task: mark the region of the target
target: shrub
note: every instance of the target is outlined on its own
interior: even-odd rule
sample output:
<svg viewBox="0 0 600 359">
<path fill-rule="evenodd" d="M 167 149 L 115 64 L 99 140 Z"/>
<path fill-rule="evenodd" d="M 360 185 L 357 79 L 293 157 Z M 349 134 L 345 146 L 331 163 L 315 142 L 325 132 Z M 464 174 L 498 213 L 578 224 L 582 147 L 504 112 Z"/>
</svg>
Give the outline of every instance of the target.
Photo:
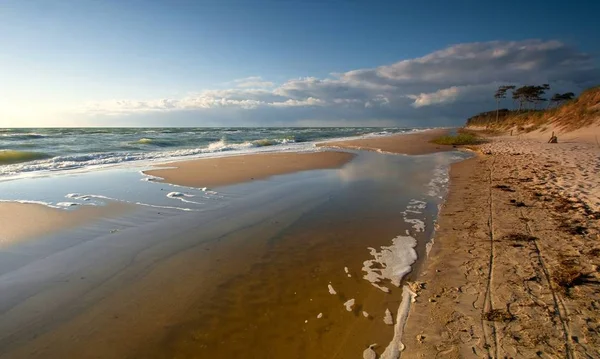
<svg viewBox="0 0 600 359">
<path fill-rule="evenodd" d="M 487 142 L 481 138 L 469 133 L 459 133 L 455 135 L 450 135 L 442 136 L 432 140 L 433 143 L 441 145 L 452 145 L 456 146 L 463 145 L 475 145 Z"/>
</svg>

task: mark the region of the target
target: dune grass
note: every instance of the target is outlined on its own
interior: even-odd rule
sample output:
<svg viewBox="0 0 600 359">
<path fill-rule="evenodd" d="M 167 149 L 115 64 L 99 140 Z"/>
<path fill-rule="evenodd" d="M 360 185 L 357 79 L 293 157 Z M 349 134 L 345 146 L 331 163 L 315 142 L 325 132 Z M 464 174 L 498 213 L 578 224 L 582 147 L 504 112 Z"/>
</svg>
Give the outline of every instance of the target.
<svg viewBox="0 0 600 359">
<path fill-rule="evenodd" d="M 471 133 L 459 133 L 455 135 L 448 135 L 439 137 L 432 140 L 433 143 L 441 145 L 463 146 L 464 145 L 475 145 L 487 142 L 482 138 L 477 136 Z"/>
</svg>

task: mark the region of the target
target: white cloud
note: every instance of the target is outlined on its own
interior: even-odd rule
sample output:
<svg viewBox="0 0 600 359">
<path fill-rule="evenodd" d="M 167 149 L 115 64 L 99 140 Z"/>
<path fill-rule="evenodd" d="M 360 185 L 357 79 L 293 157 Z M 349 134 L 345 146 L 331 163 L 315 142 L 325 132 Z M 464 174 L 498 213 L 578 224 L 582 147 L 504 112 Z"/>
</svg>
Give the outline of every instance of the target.
<svg viewBox="0 0 600 359">
<path fill-rule="evenodd" d="M 283 102 L 277 102 L 271 103 L 268 105 L 275 107 L 291 107 L 314 106 L 322 106 L 326 104 L 327 103 L 323 100 L 311 97 L 308 98 L 304 100 L 301 100 L 289 99 Z"/>
<path fill-rule="evenodd" d="M 258 76 L 253 76 L 249 77 L 240 79 L 237 79 L 233 81 L 236 87 L 241 88 L 269 88 L 274 86 L 273 82 L 263 80 L 262 77 Z"/>
<path fill-rule="evenodd" d="M 460 86 L 454 86 L 427 93 L 421 93 L 417 95 L 411 94 L 406 96 L 414 101 L 412 106 L 417 108 L 434 105 L 438 105 L 451 104 L 455 102 L 459 99 L 467 100 L 472 102 L 477 101 L 484 101 L 496 90 L 500 83 L 493 83 L 489 84 Z"/>
<path fill-rule="evenodd" d="M 404 60 L 388 65 L 333 74 L 326 78 L 309 77 L 290 79 L 278 86 L 257 76 L 234 80 L 231 88 L 223 90 L 206 90 L 178 99 L 159 99 L 150 101 L 118 100 L 87 104 L 81 111 L 95 116 L 128 114 L 135 115 L 201 111 L 203 118 L 234 119 L 241 125 L 274 121 L 292 123 L 314 119 L 329 122 L 344 119 L 353 123 L 363 120 L 366 126 L 375 120 L 402 123 L 424 121 L 434 117 L 439 119 L 461 121 L 476 111 L 486 110 L 494 105 L 493 91 L 500 84 L 531 84 L 550 83 L 558 88 L 574 92 L 600 82 L 600 73 L 596 63 L 591 57 L 557 41 L 526 40 L 522 41 L 497 41 L 454 45 L 418 58 Z"/>
</svg>

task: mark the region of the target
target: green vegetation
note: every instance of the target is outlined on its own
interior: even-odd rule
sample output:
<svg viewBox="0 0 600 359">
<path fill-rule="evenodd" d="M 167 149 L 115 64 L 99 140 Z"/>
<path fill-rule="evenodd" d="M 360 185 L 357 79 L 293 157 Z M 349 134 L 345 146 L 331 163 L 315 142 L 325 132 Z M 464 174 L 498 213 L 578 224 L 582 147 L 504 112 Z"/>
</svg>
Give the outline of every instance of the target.
<svg viewBox="0 0 600 359">
<path fill-rule="evenodd" d="M 474 128 L 501 131 L 515 131 L 515 133 L 529 132 L 537 130 L 545 131 L 550 124 L 564 130 L 569 131 L 592 125 L 600 116 L 600 87 L 594 87 L 582 92 L 578 98 L 574 98 L 574 94 L 570 92 L 559 94 L 554 94 L 549 100 L 542 97 L 549 88 L 546 84 L 539 86 L 525 86 L 514 89 L 510 86 L 501 86 L 494 95 L 498 105 L 506 96 L 506 91 L 512 90 L 512 97 L 515 102 L 515 110 L 499 109 L 481 113 L 468 119 L 466 126 Z M 541 109 L 539 104 L 543 102 L 549 102 L 545 109 Z"/>
<path fill-rule="evenodd" d="M 466 132 L 462 132 L 455 135 L 450 135 L 442 136 L 432 140 L 433 143 L 441 145 L 451 145 L 456 146 L 473 145 L 477 145 L 486 142 L 485 140 L 471 133 Z"/>
</svg>

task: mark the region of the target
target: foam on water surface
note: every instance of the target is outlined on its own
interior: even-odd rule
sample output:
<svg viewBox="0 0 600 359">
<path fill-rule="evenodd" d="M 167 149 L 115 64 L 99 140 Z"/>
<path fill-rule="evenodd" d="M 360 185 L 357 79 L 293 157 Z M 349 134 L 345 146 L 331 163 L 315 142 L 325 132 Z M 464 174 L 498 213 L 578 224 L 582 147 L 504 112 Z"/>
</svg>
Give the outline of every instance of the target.
<svg viewBox="0 0 600 359">
<path fill-rule="evenodd" d="M 331 295 L 336 295 L 337 293 L 331 284 L 328 284 L 328 290 Z"/>
<path fill-rule="evenodd" d="M 411 271 L 411 265 L 417 260 L 417 255 L 415 249 L 417 243 L 415 238 L 409 235 L 404 236 L 398 236 L 392 240 L 392 246 L 382 246 L 379 251 L 374 248 L 368 248 L 373 259 L 364 261 L 362 270 L 366 273 L 363 278 L 369 281 L 377 288 L 389 293 L 389 289 L 381 284 L 383 280 L 389 280 L 394 286 L 399 287 L 403 277 Z"/>
<path fill-rule="evenodd" d="M 384 315 L 384 316 L 383 320 L 385 324 L 389 325 L 393 325 L 394 324 L 392 315 L 389 309 L 386 308 Z"/>
<path fill-rule="evenodd" d="M 377 357 L 377 353 L 372 349 L 375 348 L 377 344 L 371 344 L 368 348 L 364 350 L 363 355 L 363 359 L 376 359 Z"/>
<path fill-rule="evenodd" d="M 353 298 L 345 302 L 344 305 L 347 311 L 351 312 L 355 304 L 355 299 Z"/>
</svg>

